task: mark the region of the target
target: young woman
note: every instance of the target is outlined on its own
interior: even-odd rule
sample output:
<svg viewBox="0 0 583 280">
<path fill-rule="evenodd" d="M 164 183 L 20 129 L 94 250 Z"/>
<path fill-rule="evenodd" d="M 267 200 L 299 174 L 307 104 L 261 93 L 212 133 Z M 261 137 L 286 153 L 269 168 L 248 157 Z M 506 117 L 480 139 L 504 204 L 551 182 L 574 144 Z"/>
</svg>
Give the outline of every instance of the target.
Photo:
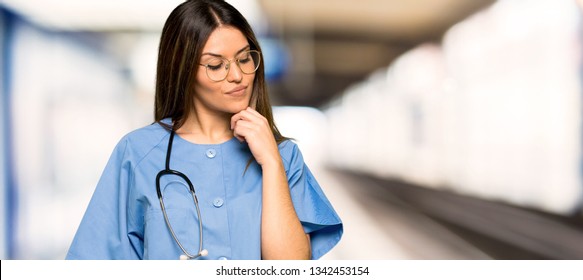
<svg viewBox="0 0 583 280">
<path fill-rule="evenodd" d="M 236 9 L 224 1 L 192 0 L 179 5 L 170 15 L 164 26 L 160 42 L 156 85 L 155 122 L 123 137 L 116 147 L 99 182 L 67 255 L 68 259 L 318 259 L 339 242 L 343 231 L 342 223 L 305 163 L 297 146 L 280 134 L 274 123 L 266 87 L 260 46 L 249 24 Z"/>
</svg>

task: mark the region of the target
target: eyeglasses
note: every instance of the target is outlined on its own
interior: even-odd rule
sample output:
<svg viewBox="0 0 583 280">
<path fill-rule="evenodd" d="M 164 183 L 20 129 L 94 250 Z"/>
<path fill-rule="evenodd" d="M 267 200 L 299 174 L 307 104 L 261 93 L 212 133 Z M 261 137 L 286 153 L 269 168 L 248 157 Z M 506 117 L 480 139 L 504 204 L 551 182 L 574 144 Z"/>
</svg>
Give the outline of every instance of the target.
<svg viewBox="0 0 583 280">
<path fill-rule="evenodd" d="M 207 76 L 213 81 L 219 82 L 227 78 L 230 68 L 232 61 L 225 58 L 215 57 L 209 61 L 205 64 L 199 64 L 205 67 Z M 247 50 L 237 55 L 234 59 L 235 62 L 241 71 L 245 74 L 253 74 L 258 68 L 260 64 L 261 57 L 259 51 L 253 50 Z"/>
</svg>

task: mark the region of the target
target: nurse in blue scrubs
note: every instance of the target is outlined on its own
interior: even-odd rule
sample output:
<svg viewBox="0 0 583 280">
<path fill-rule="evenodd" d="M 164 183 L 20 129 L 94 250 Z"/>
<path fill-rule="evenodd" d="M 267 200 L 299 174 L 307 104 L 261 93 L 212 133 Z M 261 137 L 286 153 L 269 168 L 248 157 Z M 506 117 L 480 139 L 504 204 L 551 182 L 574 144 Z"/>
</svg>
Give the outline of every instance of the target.
<svg viewBox="0 0 583 280">
<path fill-rule="evenodd" d="M 280 134 L 274 122 L 266 86 L 260 46 L 249 24 L 239 12 L 226 2 L 213 0 L 193 0 L 182 3 L 171 13 L 164 26 L 161 37 L 157 70 L 154 123 L 129 133 L 118 142 L 107 164 L 68 252 L 67 259 L 180 259 L 268 259 L 318 259 L 334 247 L 341 238 L 343 230 L 342 222 L 307 166 L 297 145 Z"/>
</svg>

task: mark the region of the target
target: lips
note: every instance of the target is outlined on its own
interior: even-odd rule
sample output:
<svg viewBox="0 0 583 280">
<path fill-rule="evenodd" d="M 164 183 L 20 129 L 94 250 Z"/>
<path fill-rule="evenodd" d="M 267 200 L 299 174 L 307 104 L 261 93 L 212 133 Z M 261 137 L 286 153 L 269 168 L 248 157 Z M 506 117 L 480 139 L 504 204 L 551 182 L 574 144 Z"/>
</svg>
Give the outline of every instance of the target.
<svg viewBox="0 0 583 280">
<path fill-rule="evenodd" d="M 229 91 L 226 92 L 227 95 L 244 95 L 247 88 L 247 86 L 238 86 L 233 89 Z"/>
</svg>

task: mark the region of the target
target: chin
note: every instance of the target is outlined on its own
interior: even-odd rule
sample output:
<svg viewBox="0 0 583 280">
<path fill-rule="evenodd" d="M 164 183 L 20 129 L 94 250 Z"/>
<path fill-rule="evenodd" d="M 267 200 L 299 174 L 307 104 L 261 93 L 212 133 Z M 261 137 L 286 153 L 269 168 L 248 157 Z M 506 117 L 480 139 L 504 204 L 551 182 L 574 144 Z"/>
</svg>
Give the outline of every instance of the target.
<svg viewBox="0 0 583 280">
<path fill-rule="evenodd" d="M 243 103 L 244 102 L 237 104 L 232 104 L 231 106 L 227 106 L 226 111 L 231 114 L 235 114 L 240 112 L 244 110 L 248 107 L 249 107 L 249 102 Z"/>
</svg>

